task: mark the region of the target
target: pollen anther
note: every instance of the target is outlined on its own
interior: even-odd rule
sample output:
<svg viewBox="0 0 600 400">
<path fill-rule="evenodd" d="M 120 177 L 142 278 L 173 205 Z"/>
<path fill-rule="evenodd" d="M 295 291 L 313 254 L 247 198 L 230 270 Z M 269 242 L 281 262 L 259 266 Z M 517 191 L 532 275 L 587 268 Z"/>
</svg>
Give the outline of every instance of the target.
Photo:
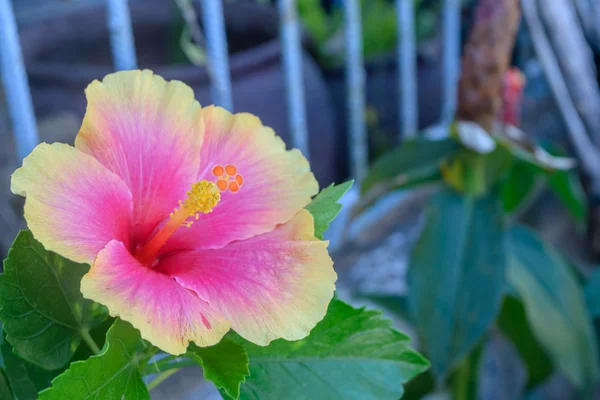
<svg viewBox="0 0 600 400">
<path fill-rule="evenodd" d="M 232 164 L 228 164 L 224 167 L 221 165 L 215 165 L 212 170 L 213 175 L 217 177 L 218 179 L 216 183 L 217 188 L 222 192 L 228 191 L 232 193 L 237 193 L 243 185 L 244 181 L 242 175 L 238 174 L 238 170 L 236 166 Z"/>
<path fill-rule="evenodd" d="M 214 182 L 203 180 L 194 184 L 191 190 L 186 193 L 187 197 L 181 206 L 183 210 L 187 211 L 188 216 L 194 216 L 201 212 L 204 213 L 210 213 L 218 203 L 220 200 L 220 194 L 217 186 Z"/>
</svg>

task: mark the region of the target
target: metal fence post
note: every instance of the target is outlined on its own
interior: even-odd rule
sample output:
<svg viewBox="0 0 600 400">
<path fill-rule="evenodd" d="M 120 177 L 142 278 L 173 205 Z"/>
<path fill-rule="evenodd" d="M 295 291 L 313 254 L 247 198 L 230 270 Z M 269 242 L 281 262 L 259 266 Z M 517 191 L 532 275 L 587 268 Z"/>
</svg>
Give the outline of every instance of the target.
<svg viewBox="0 0 600 400">
<path fill-rule="evenodd" d="M 356 180 L 358 186 L 366 174 L 368 163 L 368 144 L 365 120 L 365 72 L 363 62 L 363 48 L 360 0 L 344 0 L 344 6 L 346 51 L 347 55 L 345 62 L 346 74 L 348 124 L 350 139 L 351 173 Z"/>
<path fill-rule="evenodd" d="M 215 104 L 233 112 L 233 105 L 228 57 L 228 51 L 223 10 L 222 4 L 221 0 L 202 0 L 202 11 L 205 33 L 207 51 L 207 55 L 209 59 L 209 65 L 211 69 L 212 85 L 212 96 Z"/>
<path fill-rule="evenodd" d="M 300 30 L 296 6 L 296 0 L 278 0 L 280 18 L 281 36 L 282 54 L 286 86 L 289 124 L 294 146 L 298 148 L 308 159 L 310 154 L 306 120 L 304 89 L 302 74 L 302 52 Z"/>
<path fill-rule="evenodd" d="M 444 0 L 443 15 L 443 47 L 442 45 L 443 53 L 442 61 L 443 67 L 443 100 L 442 119 L 441 123 L 445 127 L 454 120 L 457 108 L 457 90 L 460 71 L 460 0 Z"/>
<path fill-rule="evenodd" d="M 409 138 L 414 137 L 418 130 L 418 108 L 417 75 L 416 70 L 417 64 L 415 39 L 414 8 L 413 0 L 397 0 L 396 5 L 398 38 L 397 55 L 399 83 L 398 89 L 399 103 L 398 115 L 399 123 L 398 127 L 400 138 L 404 137 Z"/>
<path fill-rule="evenodd" d="M 17 154 L 21 159 L 28 155 L 39 142 L 38 134 L 27 77 L 24 65 L 14 14 L 9 0 L 0 0 L 0 67 L 2 75 L 2 79 L 5 89 L 7 102 L 16 144 Z"/>
<path fill-rule="evenodd" d="M 137 69 L 137 64 L 134 40 L 132 30 L 131 18 L 127 2 L 127 0 L 108 0 L 107 9 L 107 22 L 110 34 L 110 39 L 113 58 L 113 64 L 116 71 Z"/>
</svg>

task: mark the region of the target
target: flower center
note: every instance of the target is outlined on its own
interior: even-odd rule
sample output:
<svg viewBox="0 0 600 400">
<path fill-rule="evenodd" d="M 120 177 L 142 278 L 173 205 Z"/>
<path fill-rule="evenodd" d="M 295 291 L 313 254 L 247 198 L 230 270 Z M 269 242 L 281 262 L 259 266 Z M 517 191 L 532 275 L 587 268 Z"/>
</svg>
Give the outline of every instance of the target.
<svg viewBox="0 0 600 400">
<path fill-rule="evenodd" d="M 179 201 L 179 207 L 174 209 L 170 216 L 169 220 L 157 231 L 145 245 L 135 250 L 134 254 L 137 259 L 143 264 L 152 266 L 156 259 L 159 251 L 175 231 L 182 226 L 189 227 L 199 218 L 200 213 L 206 214 L 212 212 L 215 207 L 219 202 L 221 198 L 218 185 L 205 179 L 194 184 L 191 189 L 187 194 L 185 201 Z"/>
</svg>

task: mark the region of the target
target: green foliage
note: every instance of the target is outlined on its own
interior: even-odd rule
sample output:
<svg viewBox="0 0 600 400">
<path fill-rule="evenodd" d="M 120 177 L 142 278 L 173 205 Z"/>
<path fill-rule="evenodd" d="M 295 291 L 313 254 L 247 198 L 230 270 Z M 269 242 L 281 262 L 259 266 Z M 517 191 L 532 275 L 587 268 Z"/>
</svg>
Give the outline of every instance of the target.
<svg viewBox="0 0 600 400">
<path fill-rule="evenodd" d="M 506 231 L 507 214 L 526 204 L 538 182 L 547 184 L 581 226 L 586 220 L 586 199 L 571 159 L 556 156 L 531 142 L 515 127 L 492 137 L 480 129 L 458 130 L 458 123 L 450 126 L 450 138 L 440 142 L 410 142 L 385 154 L 373 166 L 363 186 L 363 202 L 384 193 L 373 189 L 383 185 L 393 189 L 413 183 L 419 184 L 440 173 L 445 187 L 428 199 L 425 205 L 426 224 L 412 254 L 408 274 L 408 305 L 425 353 L 430 359 L 438 393 L 451 391 L 456 398 L 473 398 L 476 379 L 484 379 L 473 363 L 482 344 L 486 350 L 490 337 L 499 337 L 494 325 L 517 351 L 513 360 L 522 360 L 527 370 L 529 389 L 541 384 L 558 370 L 581 390 L 588 391 L 599 381 L 598 353 L 589 313 L 600 316 L 600 273 L 595 273 L 587 283 L 584 300 L 582 287 L 564 260 L 531 232 L 517 226 Z M 409 384 L 411 400 L 434 390 L 429 380 L 417 386 L 420 377 Z M 404 302 L 396 300 L 392 303 L 400 316 Z M 446 143 L 450 146 L 447 154 L 440 146 Z M 506 364 L 505 376 L 511 375 L 510 366 Z M 488 375 L 488 392 L 494 388 Z"/>
<path fill-rule="evenodd" d="M 343 46 L 339 40 L 343 33 L 343 17 L 341 8 L 335 8 L 330 14 L 323 8 L 320 0 L 298 0 L 298 10 L 301 21 L 308 32 L 318 45 L 322 61 L 327 64 L 340 64 L 343 59 Z M 397 41 L 396 10 L 394 3 L 387 0 L 361 0 L 361 16 L 363 35 L 363 55 L 368 59 L 394 50 Z M 435 8 L 421 7 L 422 0 L 414 0 L 416 19 L 416 38 L 418 42 L 432 37 L 436 30 L 436 16 L 439 11 Z"/>
<path fill-rule="evenodd" d="M 440 165 L 457 153 L 460 148 L 459 144 L 453 139 L 431 140 L 421 137 L 417 138 L 405 141 L 401 146 L 394 149 L 377 159 L 370 169 L 361 187 L 361 192 L 366 193 L 376 185 L 381 184 L 386 185 L 391 183 L 396 189 L 410 184 L 424 180 L 439 173 Z"/>
<path fill-rule="evenodd" d="M 595 318 L 600 317 L 600 269 L 596 269 L 590 277 L 586 283 L 585 288 L 585 299 L 587 307 L 591 315 Z"/>
<path fill-rule="evenodd" d="M 537 171 L 528 164 L 523 162 L 515 162 L 510 169 L 507 177 L 501 188 L 501 197 L 505 212 L 512 212 L 518 209 L 532 192 L 535 184 Z"/>
<path fill-rule="evenodd" d="M 550 248 L 533 232 L 525 228 L 517 226 L 512 228 L 510 232 L 509 250 L 510 260 L 507 277 L 510 283 L 514 286 L 523 302 L 534 335 L 553 360 L 556 366 L 573 384 L 582 389 L 591 387 L 599 378 L 598 353 L 590 319 L 587 312 L 582 289 L 569 267 L 559 254 Z"/>
<path fill-rule="evenodd" d="M 511 296 L 507 296 L 504 301 L 497 323 L 499 328 L 502 332 L 516 347 L 522 359 L 526 366 L 528 374 L 528 387 L 531 388 L 541 383 L 550 376 L 553 371 L 552 361 L 544 349 L 537 340 L 533 332 L 529 322 L 522 302 L 515 297 Z"/>
<path fill-rule="evenodd" d="M 250 373 L 248 365 L 249 361 L 248 356 L 244 347 L 225 337 L 221 342 L 214 346 L 201 348 L 191 343 L 188 353 L 188 357 L 195 359 L 203 369 L 205 379 L 212 381 L 218 388 L 225 391 L 227 396 L 234 399 L 238 399 L 240 392 L 240 386 L 245 380 Z"/>
<path fill-rule="evenodd" d="M 0 370 L 0 399 L 5 400 L 12 400 L 15 398 L 14 397 L 12 393 L 7 379 L 3 370 Z"/>
<path fill-rule="evenodd" d="M 37 392 L 49 386 L 52 378 L 52 374 L 42 369 L 19 358 L 13 353 L 12 348 L 8 342 L 4 341 L 0 346 L 0 350 L 3 360 L 3 369 L 15 399 L 20 400 L 29 400 L 37 399 Z"/>
<path fill-rule="evenodd" d="M 482 350 L 481 345 L 477 345 L 473 351 L 459 363 L 450 377 L 449 380 L 452 390 L 453 398 L 458 400 L 465 399 L 472 399 L 476 398 L 477 386 L 477 371 L 479 367 Z"/>
<path fill-rule="evenodd" d="M 396 16 L 396 11 L 394 3 L 386 0 L 361 0 L 361 11 L 363 34 L 363 53 L 365 58 L 367 58 L 393 50 L 397 41 Z"/>
<path fill-rule="evenodd" d="M 558 170 L 546 172 L 549 186 L 556 195 L 563 203 L 574 219 L 580 228 L 584 227 L 587 222 L 587 200 L 580 181 L 576 171 L 570 170 Z"/>
<path fill-rule="evenodd" d="M 328 187 L 322 190 L 312 201 L 306 208 L 312 215 L 314 219 L 315 229 L 315 237 L 321 239 L 323 238 L 323 234 L 327 229 L 329 225 L 337 215 L 342 207 L 338 202 L 343 195 L 350 189 L 354 182 L 355 181 L 351 180 L 339 185 L 332 184 Z"/>
<path fill-rule="evenodd" d="M 86 399 L 93 398 L 98 400 L 129 399 L 151 399 L 140 374 L 139 366 L 144 365 L 148 358 L 148 347 L 140 337 L 139 332 L 126 322 L 117 320 L 107 333 L 107 342 L 101 354 L 93 356 L 87 360 L 74 362 L 67 371 L 57 377 L 52 383 L 52 387 L 40 392 L 39 400 Z"/>
<path fill-rule="evenodd" d="M 431 361 L 433 370 L 439 380 L 443 380 L 447 375 L 473 348 L 496 318 L 505 286 L 506 252 L 504 248 L 505 230 L 502 207 L 497 197 L 491 194 L 477 199 L 461 195 L 449 189 L 444 189 L 429 200 L 426 206 L 427 222 L 423 232 L 414 249 L 411 259 L 408 279 L 410 304 L 425 351 Z"/>
<path fill-rule="evenodd" d="M 380 312 L 354 308 L 339 300 L 332 300 L 326 316 L 305 339 L 293 342 L 277 340 L 265 348 L 249 343 L 234 335 L 237 341 L 243 344 L 250 358 L 250 375 L 241 388 L 241 399 L 274 399 L 385 399 L 396 400 L 402 396 L 403 384 L 428 368 L 428 362 L 409 347 L 409 337 L 392 328 L 391 320 L 383 319 Z"/>
<path fill-rule="evenodd" d="M 573 168 L 575 162 L 565 157 L 564 151 L 552 147 L 548 153 L 543 147 L 527 141 L 526 137 L 513 140 L 501 137 L 495 137 L 498 147 L 508 150 L 513 158 L 513 167 L 504 186 L 503 200 L 509 200 L 507 211 L 513 211 L 516 204 L 511 204 L 511 202 L 523 199 L 529 192 L 536 177 L 544 178 L 549 187 L 560 200 L 571 214 L 580 229 L 585 225 L 587 218 L 587 200 L 577 173 Z M 517 130 L 517 135 L 525 135 Z M 510 195 L 514 198 L 509 199 Z"/>
<path fill-rule="evenodd" d="M 298 0 L 297 2 L 298 12 L 305 27 L 317 43 L 322 44 L 328 39 L 332 32 L 331 22 L 325 10 L 321 5 L 321 0 Z"/>
<path fill-rule="evenodd" d="M 90 269 L 87 265 L 75 263 L 56 254 L 45 250 L 41 244 L 35 240 L 29 231 L 22 231 L 16 238 L 4 264 L 4 274 L 0 275 L 0 316 L 4 323 L 6 338 L 20 357 L 48 370 L 59 369 L 67 364 L 76 350 L 83 336 L 87 335 L 90 329 L 103 321 L 107 316 L 107 310 L 98 304 L 83 298 L 79 290 L 80 278 Z"/>
</svg>

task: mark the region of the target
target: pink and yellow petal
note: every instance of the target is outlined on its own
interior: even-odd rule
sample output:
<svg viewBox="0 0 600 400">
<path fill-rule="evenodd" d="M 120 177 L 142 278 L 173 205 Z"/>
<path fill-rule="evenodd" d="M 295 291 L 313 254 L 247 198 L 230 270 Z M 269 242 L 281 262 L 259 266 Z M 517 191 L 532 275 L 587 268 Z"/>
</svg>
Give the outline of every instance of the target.
<svg viewBox="0 0 600 400">
<path fill-rule="evenodd" d="M 212 213 L 205 215 L 189 229 L 178 231 L 168 244 L 169 249 L 220 248 L 233 241 L 246 239 L 270 231 L 280 224 L 287 222 L 299 211 L 307 205 L 318 191 L 318 185 L 304 156 L 297 150 L 286 151 L 284 142 L 277 136 L 271 128 L 265 127 L 257 117 L 247 113 L 233 114 L 222 108 L 210 106 L 202 110 L 205 127 L 204 141 L 201 153 L 199 180 L 204 179 L 215 181 L 219 185 L 223 179 L 215 174 L 231 172 L 235 169 L 235 176 L 225 176 L 229 181 L 228 189 L 221 193 L 221 201 Z"/>
<path fill-rule="evenodd" d="M 133 222 L 138 240 L 144 240 L 154 227 L 177 206 L 177 202 L 185 197 L 185 193 L 195 181 L 198 171 L 203 128 L 199 104 L 194 98 L 193 91 L 184 83 L 177 81 L 167 81 L 147 70 L 118 72 L 107 76 L 101 81 L 93 81 L 86 90 L 87 110 L 80 130 L 74 145 L 80 150 L 91 155 L 124 180 L 132 192 L 134 207 L 134 218 Z"/>
<path fill-rule="evenodd" d="M 24 213 L 29 228 L 35 237 L 48 249 L 77 262 L 91 263 L 102 248 L 113 239 L 129 244 L 129 230 L 132 211 L 132 198 L 131 193 L 123 181 L 92 157 L 68 145 L 56 143 L 51 145 L 43 143 L 35 148 L 31 154 L 24 159 L 22 167 L 16 170 L 12 176 L 11 189 L 13 193 L 26 197 Z"/>
<path fill-rule="evenodd" d="M 81 282 L 81 290 L 84 297 L 106 305 L 111 315 L 129 322 L 140 331 L 142 337 L 166 352 L 177 355 L 185 352 L 190 341 L 200 346 L 210 346 L 218 343 L 230 327 L 229 322 L 193 292 L 180 286 L 174 279 L 141 265 L 129 252 L 122 242 L 112 241 L 100 252 L 96 261 Z"/>
<path fill-rule="evenodd" d="M 160 270 L 173 277 L 183 286 L 191 290 L 230 320 L 234 330 L 249 341 L 261 345 L 266 345 L 274 339 L 298 340 L 307 336 L 312 328 L 324 317 L 335 288 L 336 274 L 333 269 L 333 263 L 327 252 L 327 243 L 314 239 L 313 217 L 306 210 L 302 210 L 292 220 L 270 232 L 245 241 L 235 242 L 221 249 L 191 251 L 175 253 L 161 261 Z"/>
</svg>

